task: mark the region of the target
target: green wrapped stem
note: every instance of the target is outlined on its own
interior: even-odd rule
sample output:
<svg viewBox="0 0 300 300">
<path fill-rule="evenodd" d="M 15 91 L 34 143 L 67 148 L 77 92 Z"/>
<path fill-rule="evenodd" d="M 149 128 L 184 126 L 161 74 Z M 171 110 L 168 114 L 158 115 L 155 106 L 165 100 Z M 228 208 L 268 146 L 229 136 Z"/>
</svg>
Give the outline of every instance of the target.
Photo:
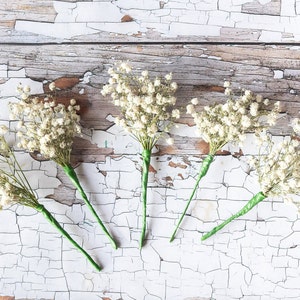
<svg viewBox="0 0 300 300">
<path fill-rule="evenodd" d="M 108 238 L 111 244 L 114 249 L 117 249 L 117 245 L 113 238 L 110 234 L 101 220 L 97 214 L 95 210 L 88 199 L 78 179 L 77 175 L 74 170 L 71 166 L 68 165 L 63 167 L 64 172 L 65 172 L 79 192 L 85 203 L 93 215 L 96 219 L 100 226 L 103 231 Z"/>
<path fill-rule="evenodd" d="M 142 173 L 142 230 L 140 240 L 140 248 L 142 248 L 144 242 L 146 231 L 146 224 L 147 204 L 147 194 L 148 178 L 150 162 L 151 154 L 151 150 L 144 149 L 142 153 L 143 162 Z"/>
<path fill-rule="evenodd" d="M 63 236 L 69 240 L 71 244 L 81 252 L 94 267 L 97 271 L 101 271 L 101 267 L 96 263 L 84 249 L 70 236 L 58 222 L 46 208 L 42 205 L 37 205 L 39 206 L 34 207 L 38 212 L 42 213 L 45 218 L 49 221 L 49 223 L 53 225 L 61 234 Z"/>
<path fill-rule="evenodd" d="M 191 202 L 198 187 L 200 180 L 206 175 L 209 168 L 213 160 L 214 156 L 209 154 L 203 161 L 201 167 L 200 172 L 199 170 L 198 178 L 195 185 L 191 195 L 181 216 L 172 235 L 170 239 L 170 243 L 171 242 L 175 239 L 175 236 L 177 232 L 179 227 L 182 222 L 185 215 Z"/>
<path fill-rule="evenodd" d="M 251 200 L 250 199 L 247 203 L 241 210 L 229 218 L 219 225 L 214 228 L 209 232 L 202 236 L 201 241 L 205 240 L 211 236 L 213 235 L 224 227 L 229 223 L 235 219 L 247 213 L 248 212 L 255 206 L 260 202 L 264 200 L 266 197 L 262 192 L 258 192 Z"/>
</svg>

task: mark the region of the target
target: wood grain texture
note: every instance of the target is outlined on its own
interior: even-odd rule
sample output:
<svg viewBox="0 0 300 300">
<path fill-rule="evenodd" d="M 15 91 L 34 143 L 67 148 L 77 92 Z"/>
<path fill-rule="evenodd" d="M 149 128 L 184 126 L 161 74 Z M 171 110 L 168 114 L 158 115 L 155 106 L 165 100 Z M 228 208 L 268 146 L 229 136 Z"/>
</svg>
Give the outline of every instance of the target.
<svg viewBox="0 0 300 300">
<path fill-rule="evenodd" d="M 148 69 L 152 76 L 163 75 L 169 72 L 173 72 L 173 77 L 179 87 L 177 95 L 178 101 L 178 107 L 184 107 L 193 97 L 198 97 L 202 106 L 225 101 L 223 93 L 223 80 L 230 80 L 233 84 L 233 88 L 238 92 L 241 87 L 263 95 L 273 101 L 281 101 L 282 116 L 278 124 L 272 131 L 275 135 L 282 135 L 289 132 L 288 125 L 291 117 L 298 116 L 300 108 L 299 92 L 300 88 L 299 78 L 300 58 L 298 48 L 290 46 L 234 45 L 59 45 L 25 46 L 20 49 L 13 46 L 1 46 L 0 47 L 0 65 L 7 65 L 7 73 L 11 73 L 17 70 L 24 69 L 27 77 L 37 81 L 54 80 L 61 89 L 58 93 L 59 101 L 65 102 L 72 98 L 77 99 L 81 107 L 82 125 L 88 130 L 96 130 L 107 131 L 113 124 L 107 116 L 119 114 L 117 109 L 113 106 L 109 97 L 103 97 L 100 92 L 102 87 L 108 80 L 107 70 L 116 62 L 122 60 L 128 60 L 136 70 Z M 114 149 L 104 148 L 99 148 L 87 141 L 77 140 L 74 153 L 79 161 L 102 161 L 106 155 L 115 154 Z M 161 145 L 159 154 L 169 154 L 206 153 L 207 147 L 199 143 L 199 139 L 175 137 L 175 147 Z M 193 120 L 185 114 L 183 108 L 183 113 L 179 123 L 193 125 Z M 2 77 L 2 82 L 12 79 Z M 47 83 L 43 88 L 47 92 Z"/>
<path fill-rule="evenodd" d="M 253 90 L 274 101 L 281 100 L 281 119 L 272 131 L 276 136 L 289 133 L 288 125 L 291 118 L 299 115 L 300 65 L 299 43 L 300 39 L 300 0 L 81 0 L 0 0 L 0 101 L 0 124 L 8 122 L 4 105 L 15 96 L 15 87 L 21 81 L 38 86 L 39 91 L 49 92 L 49 82 L 54 81 L 60 89 L 57 94 L 58 101 L 66 104 L 73 97 L 80 103 L 83 136 L 75 139 L 72 154 L 72 163 L 90 199 L 101 217 L 120 241 L 120 252 L 111 252 L 97 231 L 76 190 L 60 167 L 48 162 L 29 161 L 27 152 L 21 155 L 29 165 L 26 173 L 36 186 L 41 197 L 55 199 L 58 203 L 45 199 L 47 204 L 67 229 L 105 263 L 104 273 L 94 275 L 87 269 L 84 260 L 77 258 L 71 249 L 46 226 L 36 213 L 12 209 L 1 212 L 1 238 L 0 293 L 24 299 L 99 299 L 103 300 L 163 298 L 200 300 L 249 297 L 280 299 L 299 299 L 299 253 L 298 222 L 295 212 L 275 198 L 262 204 L 253 215 L 239 221 L 241 230 L 234 226 L 210 244 L 198 244 L 199 233 L 207 231 L 217 220 L 225 218 L 256 191 L 257 186 L 240 156 L 256 154 L 251 141 L 243 150 L 233 147 L 219 153 L 198 194 L 199 201 L 193 205 L 175 245 L 169 248 L 167 241 L 193 185 L 204 155 L 208 153 L 208 144 L 194 136 L 193 120 L 184 112 L 184 108 L 191 98 L 198 97 L 201 106 L 224 102 L 223 81 L 230 80 L 238 94 L 241 87 Z M 178 122 L 180 129 L 172 131 L 174 146 L 160 141 L 151 158 L 149 189 L 149 225 L 148 246 L 142 252 L 136 249 L 140 214 L 139 202 L 141 167 L 140 150 L 128 136 L 117 130 L 111 118 L 119 113 L 108 97 L 103 97 L 99 91 L 108 80 L 107 69 L 120 60 L 128 60 L 138 70 L 148 69 L 153 76 L 173 72 L 174 79 L 178 84 L 178 107 L 183 107 L 183 114 Z M 0 296 L 0 300 L 14 300 L 14 297 Z M 39 155 L 32 154 L 33 159 L 42 160 Z"/>
<path fill-rule="evenodd" d="M 279 0 L 273 0 L 263 4 L 258 1 L 254 1 L 248 2 L 244 4 L 242 4 L 242 12 L 251 14 L 262 15 L 275 15 L 279 16 L 280 15 L 281 7 L 281 1 Z"/>
<path fill-rule="evenodd" d="M 0 6 L 0 42 L 11 43 L 84 42 L 90 43 L 95 42 L 167 42 L 202 42 L 206 41 L 215 42 L 232 42 L 239 41 L 255 43 L 260 42 L 283 42 L 296 43 L 300 41 L 299 26 L 300 19 L 299 8 L 299 2 L 295 0 L 284 2 L 280 0 L 260 1 L 220 1 L 216 0 L 208 1 L 164 1 L 150 0 L 143 2 L 134 0 L 100 1 L 82 1 L 70 0 L 66 1 L 38 0 L 2 0 Z"/>
<path fill-rule="evenodd" d="M 128 60 L 135 69 L 140 70 L 148 69 L 152 76 L 161 75 L 172 71 L 174 80 L 179 84 L 178 96 L 179 104 L 185 104 L 191 97 L 200 97 L 203 105 L 223 99 L 223 80 L 230 80 L 235 88 L 244 87 L 271 99 L 283 101 L 289 113 L 294 114 L 293 110 L 289 110 L 289 106 L 294 106 L 298 103 L 300 58 L 299 48 L 291 46 L 207 45 L 53 45 L 16 47 L 0 45 L 0 64 L 7 65 L 7 73 L 24 68 L 27 77 L 42 81 L 44 79 L 56 81 L 70 93 L 78 96 L 80 89 L 84 88 L 85 93 L 80 96 L 81 106 L 85 101 L 88 108 L 86 122 L 95 128 L 104 129 L 108 121 L 101 121 L 101 115 L 92 117 L 97 109 L 89 109 L 100 105 L 109 108 L 107 112 L 115 112 L 108 98 L 104 99 L 100 94 L 100 90 L 108 79 L 107 71 L 116 61 Z M 276 70 L 280 72 L 281 78 L 274 78 Z"/>
</svg>

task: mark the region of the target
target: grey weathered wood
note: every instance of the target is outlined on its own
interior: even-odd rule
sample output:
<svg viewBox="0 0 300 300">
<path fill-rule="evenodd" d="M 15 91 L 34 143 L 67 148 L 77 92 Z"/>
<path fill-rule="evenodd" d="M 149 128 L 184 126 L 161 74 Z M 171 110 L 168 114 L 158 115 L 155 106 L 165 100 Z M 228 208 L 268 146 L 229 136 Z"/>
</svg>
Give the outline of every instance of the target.
<svg viewBox="0 0 300 300">
<path fill-rule="evenodd" d="M 292 43 L 299 42 L 299 31 L 297 30 L 299 22 L 297 3 L 292 7 L 291 3 L 281 4 L 281 0 L 271 0 L 266 3 L 259 1 L 249 1 L 245 3 L 241 1 L 200 1 L 193 3 L 187 1 L 162 1 L 148 0 L 146 5 L 141 6 L 139 1 L 82 1 L 70 0 L 66 1 L 38 0 L 3 0 L 0 4 L 0 43 L 42 43 L 53 42 L 57 43 L 64 42 L 149 42 L 202 42 L 206 41 L 219 42 L 233 42 L 237 41 L 250 42 L 288 42 Z M 87 17 L 98 10 L 99 14 L 105 10 L 104 6 L 98 4 L 109 3 L 109 12 L 102 18 L 95 16 Z M 42 31 L 35 30 L 40 27 L 44 27 Z M 67 34 L 58 34 L 59 31 Z M 91 4 L 88 8 L 85 4 Z"/>
<path fill-rule="evenodd" d="M 275 15 L 280 16 L 281 2 L 280 0 L 273 0 L 265 4 L 262 4 L 258 1 L 249 1 L 249 2 L 242 5 L 242 12 L 251 14 L 262 15 Z"/>
<path fill-rule="evenodd" d="M 57 84 L 63 90 L 57 95 L 61 102 L 76 97 L 82 108 L 81 114 L 83 127 L 98 130 L 106 130 L 113 124 L 106 119 L 109 114 L 116 115 L 119 111 L 112 105 L 109 97 L 104 98 L 99 91 L 108 79 L 107 69 L 117 61 L 124 60 L 129 60 L 133 66 L 139 70 L 148 69 L 152 75 L 162 75 L 173 71 L 173 76 L 179 87 L 177 95 L 179 107 L 184 107 L 192 97 L 196 97 L 200 99 L 201 106 L 226 100 L 223 94 L 223 80 L 230 80 L 237 91 L 239 87 L 250 89 L 254 92 L 259 93 L 273 101 L 281 101 L 282 118 L 277 126 L 271 131 L 275 134 L 285 134 L 289 132 L 288 125 L 290 118 L 298 115 L 300 108 L 300 102 L 298 94 L 300 90 L 299 76 L 300 60 L 298 47 L 281 46 L 237 45 L 204 45 L 62 45 L 24 46 L 20 51 L 19 47 L 4 45 L 0 46 L 0 65 L 8 65 L 8 72 L 24 68 L 28 77 L 38 81 L 49 80 L 56 80 Z M 166 153 L 174 153 L 178 154 L 207 152 L 204 146 L 199 147 L 197 139 L 182 139 L 175 136 L 176 142 L 175 146 L 169 147 L 162 146 L 159 154 Z M 114 153 L 113 149 L 99 148 L 87 142 L 85 146 L 78 140 L 77 161 L 90 161 L 101 160 L 106 156 Z M 193 120 L 184 113 L 178 122 L 193 125 Z M 87 83 L 82 82 L 83 77 L 89 78 Z M 83 88 L 85 93 L 79 94 Z"/>
</svg>

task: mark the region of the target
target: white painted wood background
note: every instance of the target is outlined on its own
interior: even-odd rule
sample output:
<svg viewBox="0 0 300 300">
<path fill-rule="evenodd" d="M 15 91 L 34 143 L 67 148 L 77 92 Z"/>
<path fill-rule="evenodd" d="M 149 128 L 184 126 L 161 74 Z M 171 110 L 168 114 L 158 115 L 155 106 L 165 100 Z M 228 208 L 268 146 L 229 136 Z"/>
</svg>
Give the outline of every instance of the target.
<svg viewBox="0 0 300 300">
<path fill-rule="evenodd" d="M 140 147 L 111 121 L 117 110 L 99 92 L 108 78 L 107 70 L 117 60 L 129 60 L 138 69 L 148 69 L 154 76 L 172 71 L 178 84 L 178 105 L 183 106 L 193 97 L 198 96 L 202 105 L 224 100 L 222 85 L 224 79 L 231 80 L 235 88 L 242 87 L 249 88 L 274 101 L 281 100 L 281 118 L 278 125 L 273 129 L 274 139 L 281 140 L 289 133 L 288 124 L 291 118 L 299 115 L 300 41 L 300 0 L 179 0 L 175 1 L 137 0 L 99 1 L 5 0 L 0 2 L 0 122 L 14 128 L 14 122 L 9 122 L 7 104 L 16 98 L 16 87 L 19 82 L 31 85 L 34 93 L 42 93 L 53 80 L 60 86 L 59 100 L 64 101 L 74 97 L 80 102 L 84 137 L 76 140 L 73 155 L 76 171 L 97 210 L 119 243 L 120 248 L 113 251 L 68 180 L 52 162 L 40 162 L 21 152 L 17 153 L 33 186 L 45 205 L 65 227 L 103 266 L 102 273 L 96 273 L 79 253 L 49 225 L 46 220 L 31 209 L 15 206 L 0 212 L 0 299 L 93 300 L 201 300 L 214 299 L 218 300 L 245 299 L 249 300 L 300 299 L 300 257 L 300 224 L 296 209 L 279 199 L 267 199 L 247 215 L 232 223 L 214 237 L 204 242 L 200 241 L 201 235 L 242 207 L 259 189 L 256 179 L 246 163 L 247 156 L 257 153 L 250 134 L 240 154 L 240 149 L 229 146 L 215 160 L 201 186 L 175 241 L 170 245 L 169 237 L 192 189 L 204 154 L 207 154 L 207 145 L 196 136 L 192 120 L 184 114 L 171 134 L 176 143 L 171 147 L 161 141 L 152 157 L 148 196 L 148 237 L 146 246 L 140 251 L 138 247 L 141 216 L 140 189 L 141 167 Z"/>
</svg>

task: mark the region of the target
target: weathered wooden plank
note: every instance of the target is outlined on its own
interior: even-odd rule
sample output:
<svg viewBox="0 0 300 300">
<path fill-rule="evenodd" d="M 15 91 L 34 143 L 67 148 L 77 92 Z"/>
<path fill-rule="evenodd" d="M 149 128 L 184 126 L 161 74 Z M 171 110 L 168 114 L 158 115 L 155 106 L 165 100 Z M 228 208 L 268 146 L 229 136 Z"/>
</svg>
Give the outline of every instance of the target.
<svg viewBox="0 0 300 300">
<path fill-rule="evenodd" d="M 100 92 L 102 85 L 108 81 L 107 69 L 117 61 L 128 60 L 139 70 L 148 69 L 152 75 L 162 75 L 168 72 L 173 72 L 173 76 L 179 87 L 177 95 L 179 107 L 184 107 L 192 97 L 198 97 L 202 106 L 217 102 L 225 101 L 222 88 L 224 79 L 232 81 L 233 86 L 237 91 L 239 87 L 250 89 L 274 101 L 281 100 L 282 118 L 277 126 L 273 130 L 274 134 L 287 134 L 289 119 L 299 115 L 300 105 L 299 95 L 300 87 L 299 80 L 300 56 L 298 47 L 278 46 L 205 45 L 71 45 L 24 46 L 21 53 L 15 46 L 3 45 L 0 48 L 0 65 L 4 70 L 1 81 L 4 87 L 12 79 L 20 77 L 22 68 L 28 78 L 41 82 L 55 80 L 58 86 L 62 89 L 58 94 L 58 98 L 63 102 L 71 98 L 77 99 L 82 108 L 81 114 L 83 126 L 87 129 L 106 131 L 114 124 L 109 120 L 108 116 L 118 114 L 117 109 L 112 105 L 109 97 L 104 98 Z M 101 161 L 108 155 L 116 153 L 114 149 L 104 147 L 100 148 L 88 142 L 77 141 L 74 153 L 78 161 Z M 198 145 L 199 139 L 183 139 L 175 136 L 176 145 L 172 147 L 161 146 L 158 154 L 171 153 L 181 154 L 190 153 L 197 154 L 202 149 L 206 151 L 203 145 Z M 193 120 L 184 113 L 178 123 L 193 125 Z M 47 92 L 47 83 L 43 87 Z"/>
<path fill-rule="evenodd" d="M 56 14 L 55 10 L 53 6 L 53 0 L 46 0 L 44 1 L 40 0 L 34 1 L 32 0 L 20 1 L 1 1 L 0 6 L 0 17 L 1 15 L 0 21 L 1 31 L 8 29 L 13 30 L 16 22 L 16 20 L 25 20 L 39 22 L 54 22 Z M 6 34 L 8 37 L 11 32 L 7 30 Z"/>
<path fill-rule="evenodd" d="M 242 4 L 242 12 L 246 13 L 262 15 L 275 15 L 279 16 L 280 15 L 281 7 L 281 1 L 279 0 L 273 0 L 269 1 L 266 3 L 260 3 L 260 2 L 255 0 L 255 1 L 248 2 L 244 4 Z"/>
<path fill-rule="evenodd" d="M 149 41 L 170 42 L 211 41 L 278 42 L 300 42 L 299 22 L 300 24 L 299 1 L 293 0 L 284 3 L 280 0 L 260 1 L 196 1 L 192 3 L 188 0 L 176 1 L 166 1 L 148 0 L 143 2 L 134 0 L 102 1 L 81 1 L 71 0 L 67 1 L 37 0 L 3 0 L 0 4 L 0 42 L 34 43 L 55 42 L 96 42 L 145 42 Z"/>
</svg>

